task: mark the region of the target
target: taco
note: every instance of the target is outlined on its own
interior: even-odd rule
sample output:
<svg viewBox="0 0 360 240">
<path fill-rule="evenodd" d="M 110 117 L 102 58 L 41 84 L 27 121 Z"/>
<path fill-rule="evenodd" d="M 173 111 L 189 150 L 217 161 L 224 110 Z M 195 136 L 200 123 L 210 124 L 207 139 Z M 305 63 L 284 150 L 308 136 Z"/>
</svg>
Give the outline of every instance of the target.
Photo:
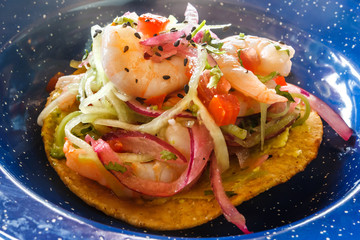
<svg viewBox="0 0 360 240">
<path fill-rule="evenodd" d="M 170 230 L 190 228 L 208 222 L 223 213 L 227 219 L 235 224 L 245 233 L 249 233 L 244 218 L 234 207 L 278 184 L 285 182 L 297 173 L 304 170 L 307 164 L 316 157 L 323 135 L 322 121 L 316 112 L 311 110 L 309 102 L 311 95 L 286 82 L 284 77 L 289 74 L 294 51 L 292 47 L 268 39 L 241 34 L 220 40 L 212 30 L 227 28 L 228 25 L 206 25 L 205 20 L 199 24 L 197 10 L 190 3 L 185 12 L 185 20 L 179 23 L 174 16 L 164 17 L 148 13 L 139 16 L 135 13 L 126 13 L 105 27 L 93 26 L 91 32 L 93 42 L 92 47 L 80 62 L 72 61 L 71 65 L 77 68 L 74 74 L 54 78 L 56 84 L 38 121 L 42 128 L 42 135 L 48 160 L 69 189 L 88 204 L 113 217 L 139 227 L 158 230 Z"/>
</svg>

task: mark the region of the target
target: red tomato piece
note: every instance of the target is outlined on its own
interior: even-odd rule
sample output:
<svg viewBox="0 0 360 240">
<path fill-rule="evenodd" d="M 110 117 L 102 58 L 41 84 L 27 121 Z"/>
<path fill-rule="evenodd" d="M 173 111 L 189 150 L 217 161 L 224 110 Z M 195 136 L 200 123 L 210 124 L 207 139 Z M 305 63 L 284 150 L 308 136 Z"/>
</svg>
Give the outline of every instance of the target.
<svg viewBox="0 0 360 240">
<path fill-rule="evenodd" d="M 137 31 L 141 32 L 149 37 L 151 37 L 160 32 L 165 30 L 167 25 L 170 21 L 168 18 L 153 14 L 149 13 L 145 13 L 147 14 L 142 14 L 138 19 Z"/>
<path fill-rule="evenodd" d="M 240 110 L 240 105 L 238 100 L 237 97 L 231 94 L 222 94 L 218 95 L 215 95 L 211 100 L 209 104 L 208 109 L 213 118 L 218 126 L 222 126 L 230 124 L 235 124 L 238 114 Z"/>
<path fill-rule="evenodd" d="M 274 78 L 275 83 L 281 86 L 286 86 L 287 84 L 285 80 L 284 76 L 278 76 Z"/>
<path fill-rule="evenodd" d="M 167 94 L 162 94 L 162 95 L 151 97 L 145 100 L 144 102 L 149 105 L 157 105 L 159 109 L 161 109 L 165 99 L 166 95 Z"/>
<path fill-rule="evenodd" d="M 231 88 L 231 84 L 227 81 L 225 77 L 221 77 L 216 87 L 214 88 L 208 88 L 207 85 L 208 84 L 210 79 L 210 75 L 209 72 L 205 72 L 205 73 L 201 75 L 199 82 L 198 89 L 198 94 L 199 98 L 204 104 L 207 107 L 214 95 L 219 94 L 227 94 Z"/>
</svg>

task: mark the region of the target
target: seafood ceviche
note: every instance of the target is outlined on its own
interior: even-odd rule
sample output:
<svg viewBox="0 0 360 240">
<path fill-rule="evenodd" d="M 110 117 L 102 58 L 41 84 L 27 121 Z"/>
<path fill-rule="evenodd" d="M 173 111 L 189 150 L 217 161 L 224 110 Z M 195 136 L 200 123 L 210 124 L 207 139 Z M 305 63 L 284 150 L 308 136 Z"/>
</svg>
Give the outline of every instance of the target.
<svg viewBox="0 0 360 240">
<path fill-rule="evenodd" d="M 58 74 L 51 79 L 48 86 L 51 93 L 47 105 L 38 117 L 38 124 L 43 125 L 47 118 L 56 119 L 49 156 L 54 159 L 66 159 L 66 166 L 80 176 L 90 179 L 109 189 L 120 199 L 147 199 L 168 198 L 192 189 L 205 171 L 209 172 L 210 193 L 216 200 L 227 220 L 235 224 L 245 233 L 249 233 L 244 218 L 235 208 L 223 186 L 221 174 L 231 169 L 231 161 L 236 161 L 240 168 L 254 171 L 273 158 L 266 150 L 266 142 L 279 136 L 288 136 L 291 131 L 304 124 L 313 112 L 324 113 L 325 118 L 345 140 L 353 133 L 334 112 L 313 95 L 294 85 L 287 83 L 285 78 L 291 71 L 291 60 L 295 52 L 293 48 L 283 43 L 242 33 L 222 39 L 215 34 L 217 29 L 227 29 L 230 25 L 209 25 L 204 21 L 200 22 L 197 10 L 189 3 L 185 12 L 185 20 L 180 22 L 173 16 L 165 17 L 149 13 L 138 16 L 135 12 L 127 12 L 104 27 L 96 25 L 91 28 L 92 45 L 81 61 L 72 60 L 70 64 L 77 70 L 72 74 L 65 76 Z"/>
</svg>

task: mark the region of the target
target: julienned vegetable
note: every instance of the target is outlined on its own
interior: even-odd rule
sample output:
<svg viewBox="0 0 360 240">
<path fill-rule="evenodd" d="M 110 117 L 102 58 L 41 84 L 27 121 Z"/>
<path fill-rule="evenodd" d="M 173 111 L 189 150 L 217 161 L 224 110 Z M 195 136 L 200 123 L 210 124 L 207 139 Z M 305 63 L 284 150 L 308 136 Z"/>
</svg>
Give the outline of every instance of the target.
<svg viewBox="0 0 360 240">
<path fill-rule="evenodd" d="M 207 25 L 205 20 L 199 23 L 198 11 L 189 3 L 182 23 L 173 16 L 165 17 L 148 13 L 140 16 L 127 12 L 105 27 L 95 26 L 91 29 L 92 49 L 78 66 L 77 74 L 59 78 L 48 104 L 38 118 L 39 126 L 44 122 L 43 131 L 45 147 L 54 166 L 65 183 L 85 201 L 109 214 L 138 226 L 167 230 L 191 227 L 205 222 L 217 216 L 222 211 L 227 219 L 246 233 L 250 233 L 245 223 L 245 218 L 233 207 L 250 197 L 245 194 L 240 194 L 247 185 L 241 186 L 237 182 L 258 181 L 257 188 L 250 190 L 252 196 L 288 179 L 306 166 L 316 155 L 322 133 L 321 122 L 310 107 L 320 103 L 313 95 L 286 83 L 285 77 L 289 74 L 294 51 L 292 47 L 263 38 L 242 34 L 220 40 L 213 31 L 230 25 Z M 352 131 L 342 124 L 341 135 L 348 139 Z M 256 178 L 245 177 L 263 169 L 263 173 Z M 282 173 L 272 170 L 287 162 Z M 88 187 L 88 178 L 101 184 Z M 306 136 L 308 143 L 294 144 Z M 211 180 L 206 179 L 208 163 Z M 197 211 L 191 209 L 200 201 Z M 57 110 L 62 114 L 49 114 Z M 282 155 L 290 154 L 284 161 Z M 314 131 L 309 135 L 308 127 Z M 234 157 L 239 163 L 234 165 Z M 210 191 L 214 194 L 203 194 Z M 330 117 L 330 121 L 338 117 Z M 101 196 L 108 193 L 106 198 Z M 304 132 L 304 125 L 308 126 Z"/>
</svg>

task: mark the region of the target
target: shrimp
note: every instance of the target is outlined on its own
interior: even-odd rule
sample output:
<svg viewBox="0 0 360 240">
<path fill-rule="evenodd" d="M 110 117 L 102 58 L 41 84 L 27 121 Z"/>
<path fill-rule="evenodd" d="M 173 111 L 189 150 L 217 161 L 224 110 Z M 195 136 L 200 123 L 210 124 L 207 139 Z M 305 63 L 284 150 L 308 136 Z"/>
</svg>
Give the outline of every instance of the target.
<svg viewBox="0 0 360 240">
<path fill-rule="evenodd" d="M 167 182 L 171 182 L 177 179 L 182 174 L 186 167 L 186 163 L 182 165 L 172 164 L 168 162 L 153 160 L 146 162 L 134 162 L 136 161 L 128 162 L 124 159 L 122 159 L 126 162 L 131 165 L 132 170 L 135 175 L 143 179 L 154 181 Z M 188 129 L 181 123 L 173 119 L 169 120 L 169 124 L 164 131 L 163 136 L 164 139 L 173 146 L 179 151 L 188 159 L 190 159 L 190 137 Z"/>
<path fill-rule="evenodd" d="M 284 76 L 289 74 L 291 66 L 291 62 L 290 60 L 294 53 L 293 48 L 283 45 L 277 45 L 273 42 L 267 39 L 250 36 L 246 36 L 245 38 L 231 37 L 224 39 L 224 44 L 221 49 L 226 52 L 223 54 L 214 54 L 212 55 L 226 78 L 234 88 L 245 95 L 263 103 L 272 104 L 278 102 L 284 102 L 288 100 L 284 97 L 278 95 L 272 90 L 267 87 L 259 80 L 255 74 L 267 75 L 275 71 Z M 240 64 L 238 54 L 239 49 L 252 49 L 255 67 L 255 71 L 253 72 L 245 68 Z"/>
<path fill-rule="evenodd" d="M 169 120 L 169 126 L 166 128 L 165 133 L 165 138 L 167 142 L 168 142 L 183 154 L 186 158 L 186 159 L 190 159 L 190 138 L 189 133 L 187 128 L 185 127 L 180 123 L 172 119 L 173 120 Z"/>
<path fill-rule="evenodd" d="M 185 169 L 185 166 L 180 167 L 178 166 L 174 166 L 170 164 L 164 162 L 156 161 L 150 161 L 152 162 L 138 163 L 135 162 L 130 164 L 133 172 L 136 176 L 141 176 L 142 179 L 150 180 L 152 181 L 171 182 L 177 179 Z"/>
<path fill-rule="evenodd" d="M 235 91 L 231 94 L 233 94 L 238 98 L 240 106 L 240 111 L 239 109 L 238 117 L 242 117 L 247 116 L 254 114 L 259 113 L 261 108 L 259 102 L 258 102 L 252 98 L 246 96 L 240 92 L 239 91 Z"/>
<path fill-rule="evenodd" d="M 86 150 L 79 148 L 75 148 L 70 141 L 66 139 L 63 149 L 66 159 L 66 165 L 71 169 L 76 172 L 80 175 L 98 182 L 102 185 L 113 190 L 117 196 L 130 197 L 136 197 L 139 195 L 124 186 L 120 183 L 109 173 L 103 168 L 99 168 L 98 163 L 95 161 L 90 160 L 86 158 Z"/>
<path fill-rule="evenodd" d="M 140 43 L 142 35 L 129 26 L 125 27 L 120 25 L 116 26 L 106 26 L 103 33 L 102 50 L 102 62 L 106 75 L 114 84 L 118 90 L 130 96 L 146 98 L 167 94 L 182 88 L 189 80 L 185 73 L 184 59 L 178 56 L 172 56 L 170 60 L 165 60 L 159 63 L 144 58 L 144 51 Z"/>
</svg>

